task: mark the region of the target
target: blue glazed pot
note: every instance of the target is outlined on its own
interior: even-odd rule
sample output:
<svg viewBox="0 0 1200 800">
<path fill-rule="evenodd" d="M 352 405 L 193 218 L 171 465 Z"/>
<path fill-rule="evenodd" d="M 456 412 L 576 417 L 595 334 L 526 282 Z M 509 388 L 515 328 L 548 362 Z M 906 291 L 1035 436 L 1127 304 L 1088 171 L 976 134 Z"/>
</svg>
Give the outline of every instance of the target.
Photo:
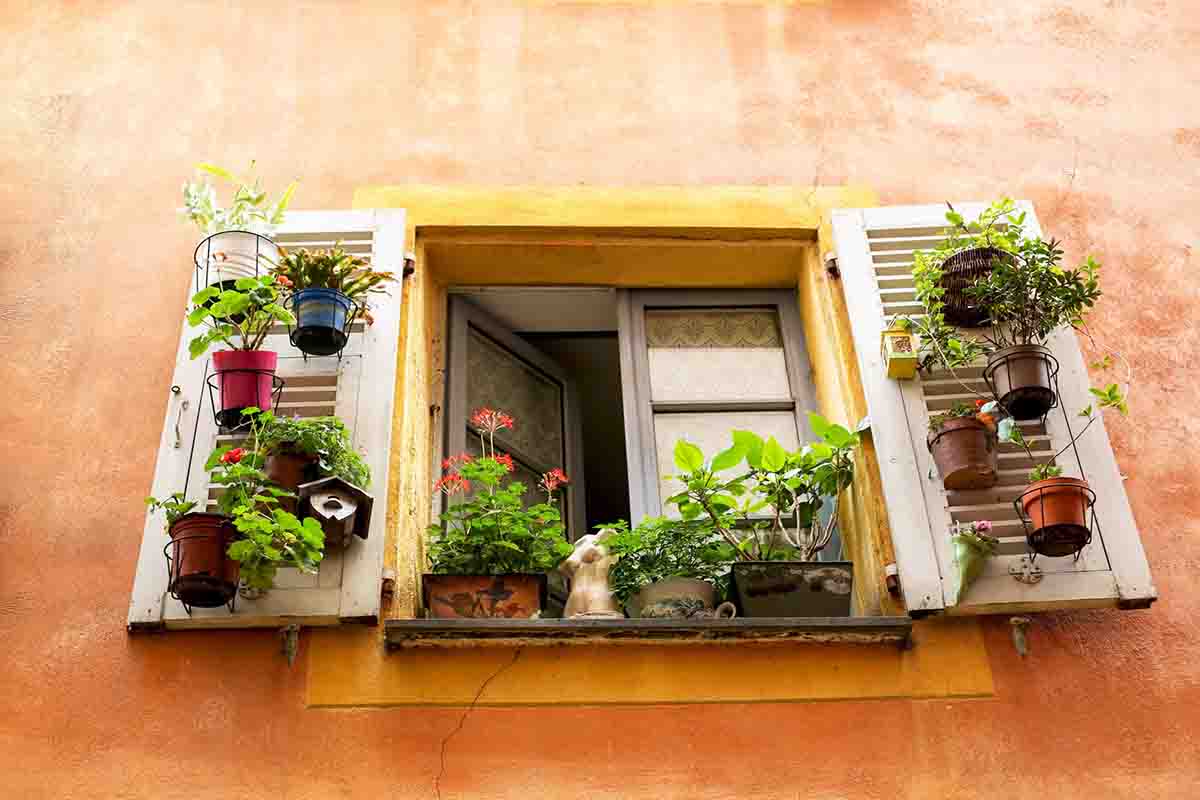
<svg viewBox="0 0 1200 800">
<path fill-rule="evenodd" d="M 297 321 L 291 336 L 292 344 L 305 353 L 320 356 L 331 355 L 341 351 L 348 337 L 347 320 L 353 305 L 349 297 L 337 290 L 320 288 L 311 288 L 298 291 L 292 296 L 292 304 Z"/>
</svg>

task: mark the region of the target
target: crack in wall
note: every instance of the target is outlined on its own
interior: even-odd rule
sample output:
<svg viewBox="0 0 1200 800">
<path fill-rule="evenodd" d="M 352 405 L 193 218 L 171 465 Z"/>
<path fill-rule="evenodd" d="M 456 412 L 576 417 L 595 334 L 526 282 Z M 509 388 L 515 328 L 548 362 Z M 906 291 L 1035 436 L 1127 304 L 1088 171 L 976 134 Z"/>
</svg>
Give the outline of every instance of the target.
<svg viewBox="0 0 1200 800">
<path fill-rule="evenodd" d="M 481 684 L 471 702 L 460 717 L 456 726 L 440 741 L 439 764 L 439 769 L 434 782 L 434 792 L 437 800 L 441 800 L 441 782 L 446 772 L 446 754 L 449 741 L 462 730 L 468 718 L 475 708 L 489 684 L 498 677 L 517 663 L 523 652 L 523 648 L 518 648 L 509 662 L 503 664 L 490 674 Z"/>
</svg>

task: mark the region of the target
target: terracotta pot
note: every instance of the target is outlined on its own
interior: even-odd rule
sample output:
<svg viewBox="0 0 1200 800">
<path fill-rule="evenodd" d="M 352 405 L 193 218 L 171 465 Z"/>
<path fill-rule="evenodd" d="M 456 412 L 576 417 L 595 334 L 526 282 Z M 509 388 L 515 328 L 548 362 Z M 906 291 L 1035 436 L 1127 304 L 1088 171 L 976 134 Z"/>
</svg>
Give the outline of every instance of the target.
<svg viewBox="0 0 1200 800">
<path fill-rule="evenodd" d="M 737 561 L 732 567 L 733 600 L 740 615 L 753 618 L 774 617 L 848 617 L 851 612 L 853 577 L 853 563 L 846 561 L 837 562 L 805 561 Z"/>
<path fill-rule="evenodd" d="M 218 232 L 201 241 L 196 250 L 195 259 L 198 269 L 198 290 L 211 285 L 222 285 L 233 289 L 233 283 L 242 278 L 266 274 L 280 258 L 278 247 L 271 239 L 246 231 L 234 231 Z"/>
<path fill-rule="evenodd" d="M 674 577 L 648 584 L 630 598 L 626 605 L 626 611 L 631 618 L 681 618 L 704 617 L 731 618 L 736 616 L 736 607 L 729 602 L 722 603 L 714 609 L 715 588 L 710 582 L 694 578 Z"/>
<path fill-rule="evenodd" d="M 204 513 L 188 513 L 177 520 L 168 531 L 172 541 L 168 546 L 170 575 L 168 591 L 185 605 L 205 608 L 218 607 L 227 603 L 235 596 L 241 564 L 227 557 L 227 549 L 236 534 L 232 521 L 223 515 Z"/>
<path fill-rule="evenodd" d="M 946 420 L 936 432 L 930 432 L 927 438 L 927 445 L 946 490 L 966 490 L 990 488 L 998 482 L 996 440 L 985 425 L 974 417 L 965 417 Z"/>
<path fill-rule="evenodd" d="M 531 618 L 539 616 L 545 604 L 547 579 L 545 574 L 460 575 L 446 574 L 424 574 L 423 579 L 423 597 L 429 618 Z"/>
<path fill-rule="evenodd" d="M 273 407 L 274 377 L 278 361 L 278 353 L 267 351 L 226 350 L 214 352 L 212 356 L 213 368 L 218 380 L 221 410 L 217 414 L 218 423 L 225 428 L 234 428 L 243 424 L 242 410 L 251 406 L 270 411 Z"/>
<path fill-rule="evenodd" d="M 267 457 L 264 467 L 268 479 L 285 489 L 294 492 L 298 490 L 299 485 L 316 479 L 312 467 L 319 461 L 316 457 L 306 454 L 290 452 L 274 452 Z"/>
<path fill-rule="evenodd" d="M 1089 511 L 1093 503 L 1093 496 L 1086 481 L 1070 477 L 1055 477 L 1036 482 L 1028 486 L 1019 498 L 1025 516 L 1029 521 L 1028 543 L 1035 552 L 1050 557 L 1060 557 L 1072 555 L 1090 543 Z"/>
<path fill-rule="evenodd" d="M 1055 404 L 1056 397 L 1052 388 L 1053 360 L 1048 349 L 1038 345 L 1019 345 L 996 351 L 990 355 L 984 371 L 985 379 L 989 382 L 1001 404 L 1017 420 L 1041 419 Z"/>
</svg>

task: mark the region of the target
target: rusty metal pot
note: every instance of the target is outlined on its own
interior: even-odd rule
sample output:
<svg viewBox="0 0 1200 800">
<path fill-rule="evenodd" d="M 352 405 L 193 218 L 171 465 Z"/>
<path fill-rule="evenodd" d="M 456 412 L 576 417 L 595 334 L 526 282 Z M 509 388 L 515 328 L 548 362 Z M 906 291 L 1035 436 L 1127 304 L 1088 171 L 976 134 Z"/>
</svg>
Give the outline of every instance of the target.
<svg viewBox="0 0 1200 800">
<path fill-rule="evenodd" d="M 962 417 L 945 420 L 937 431 L 931 431 L 927 438 L 927 445 L 946 490 L 973 490 L 990 488 L 998 482 L 997 461 L 997 448 L 995 438 L 986 426 L 974 417 Z"/>
<path fill-rule="evenodd" d="M 1053 389 L 1055 376 L 1057 372 L 1057 362 L 1047 348 L 1039 345 L 1017 345 L 991 353 L 984 371 L 984 377 L 1002 406 L 1017 420 L 1039 419 L 1058 403 Z"/>
</svg>

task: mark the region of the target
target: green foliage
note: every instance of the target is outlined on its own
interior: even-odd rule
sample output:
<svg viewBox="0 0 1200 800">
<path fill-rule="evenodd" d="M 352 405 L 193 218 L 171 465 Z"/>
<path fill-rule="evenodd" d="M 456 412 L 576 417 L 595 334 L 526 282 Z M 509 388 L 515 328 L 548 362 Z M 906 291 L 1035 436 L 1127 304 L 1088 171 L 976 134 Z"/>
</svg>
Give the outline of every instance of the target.
<svg viewBox="0 0 1200 800">
<path fill-rule="evenodd" d="M 926 314 L 920 319 L 904 318 L 919 335 L 922 365 L 942 364 L 950 370 L 965 366 L 981 356 L 1013 345 L 1044 344 L 1048 336 L 1061 326 L 1081 327 L 1084 317 L 1101 295 L 1097 277 L 1099 266 L 1090 256 L 1074 271 L 1061 268 L 1063 252 L 1056 241 L 1025 235 L 1025 212 L 1018 212 L 1012 199 L 1004 198 L 992 204 L 975 221 L 967 222 L 951 207 L 945 217 L 950 226 L 947 238 L 935 249 L 915 253 L 913 270 L 917 297 Z M 940 285 L 946 260 L 963 250 L 985 246 L 1008 253 L 1008 258 L 993 258 L 991 271 L 968 286 L 964 292 L 993 320 L 988 333 L 979 339 L 947 324 L 944 317 L 944 290 Z"/>
<path fill-rule="evenodd" d="M 765 440 L 750 431 L 732 431 L 732 446 L 713 457 L 712 463 L 706 463 L 702 452 L 695 445 L 682 440 L 675 445 L 674 460 L 681 473 L 675 476 L 686 488 L 665 501 L 676 506 L 683 520 L 690 522 L 704 517 L 715 532 L 731 546 L 736 557 L 745 560 L 779 560 L 789 557 L 787 545 L 800 551 L 801 558 L 811 560 L 828 544 L 836 525 L 836 512 L 822 526 L 816 516 L 827 498 L 837 498 L 853 479 L 853 453 L 859 442 L 859 435 L 812 413 L 808 422 L 819 440 L 790 453 L 772 437 Z M 744 469 L 730 478 L 718 475 L 745 463 Z M 789 529 L 783 522 L 785 516 L 794 519 L 794 528 Z M 739 528 L 746 530 L 745 534 L 734 533 Z"/>
<path fill-rule="evenodd" d="M 543 573 L 553 569 L 572 552 L 553 492 L 547 492 L 547 502 L 524 507 L 525 486 L 517 481 L 501 484 L 511 467 L 493 455 L 474 459 L 463 456 L 455 460 L 456 470 L 437 483 L 448 494 L 467 493 L 475 483 L 477 490 L 473 497 L 449 505 L 441 515 L 439 523 L 430 526 L 428 556 L 432 573 L 484 575 L 508 573 Z"/>
<path fill-rule="evenodd" d="M 338 290 L 368 310 L 367 295 L 372 294 L 387 294 L 389 289 L 385 284 L 396 281 L 395 273 L 374 271 L 370 269 L 366 260 L 347 253 L 338 245 L 332 249 L 311 251 L 304 249 L 289 251 L 280 248 L 282 257 L 272 270 L 274 276 L 285 278 L 293 292 L 313 288 L 321 288 Z"/>
<path fill-rule="evenodd" d="M 282 221 L 297 184 L 292 182 L 275 201 L 269 200 L 266 192 L 260 188 L 258 179 L 253 176 L 255 162 L 251 162 L 249 173 L 246 177 L 237 176 L 225 169 L 206 163 L 199 164 L 197 168 L 201 175 L 199 180 L 189 181 L 183 185 L 184 208 L 180 212 L 206 235 L 233 230 L 244 230 L 268 236 Z M 234 185 L 233 195 L 229 207 L 218 206 L 216 190 L 209 180 L 211 176 Z"/>
<path fill-rule="evenodd" d="M 152 514 L 161 509 L 165 512 L 167 530 L 184 515 L 191 512 L 197 505 L 196 501 L 189 501 L 183 492 L 177 492 L 162 500 L 151 497 L 146 497 L 145 502 Z"/>
<path fill-rule="evenodd" d="M 264 458 L 261 452 L 226 445 L 216 448 L 210 455 L 204 467 L 211 473 L 211 482 L 225 489 L 218 501 L 221 512 L 232 518 L 239 537 L 229 546 L 228 555 L 242 564 L 242 581 L 252 588 L 269 589 L 279 566 L 290 566 L 309 573 L 316 572 L 324 553 L 324 534 L 318 522 L 311 517 L 302 522 L 294 515 L 278 507 L 280 498 L 294 495 L 270 483 L 262 469 Z M 257 415 L 258 409 L 248 409 L 252 417 Z"/>
<path fill-rule="evenodd" d="M 191 301 L 194 307 L 188 316 L 188 322 L 192 327 L 207 326 L 207 331 L 189 341 L 189 353 L 193 359 L 203 355 L 215 343 L 222 343 L 231 350 L 258 350 L 273 326 L 278 323 L 287 324 L 295 323 L 294 316 L 280 304 L 278 285 L 270 275 L 254 278 L 248 277 L 237 280 L 234 289 L 221 290 L 215 286 L 210 286 L 195 294 Z"/>
<path fill-rule="evenodd" d="M 716 532 L 711 521 L 704 519 L 685 521 L 657 517 L 644 519 L 634 530 L 624 521 L 598 527 L 615 530 L 603 541 L 610 554 L 618 558 L 609 571 L 609 583 L 617 600 L 623 604 L 635 593 L 650 583 L 675 577 L 695 578 L 714 582 L 720 588 L 723 583 L 720 579 L 728 573 L 733 555 L 730 548 Z"/>
<path fill-rule="evenodd" d="M 256 450 L 265 454 L 284 453 L 303 455 L 316 458 L 320 475 L 339 477 L 363 489 L 369 488 L 371 471 L 362 456 L 354 447 L 350 433 L 343 422 L 334 416 L 304 418 L 294 417 L 278 417 L 272 412 L 248 408 L 244 413 L 254 417 L 251 444 Z"/>
<path fill-rule="evenodd" d="M 1062 477 L 1064 470 L 1060 467 L 1049 464 L 1042 464 L 1034 467 L 1030 472 L 1028 478 L 1028 482 L 1032 484 L 1042 480 L 1053 478 Z"/>
</svg>

